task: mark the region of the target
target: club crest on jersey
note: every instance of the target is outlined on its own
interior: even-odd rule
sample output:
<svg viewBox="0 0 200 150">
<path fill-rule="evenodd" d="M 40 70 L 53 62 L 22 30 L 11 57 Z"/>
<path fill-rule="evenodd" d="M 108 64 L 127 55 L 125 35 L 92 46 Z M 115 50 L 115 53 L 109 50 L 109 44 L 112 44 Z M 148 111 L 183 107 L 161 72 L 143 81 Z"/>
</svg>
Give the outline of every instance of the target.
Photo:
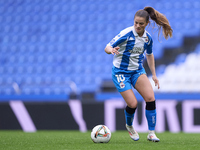
<svg viewBox="0 0 200 150">
<path fill-rule="evenodd" d="M 146 44 L 148 41 L 148 37 L 146 37 L 145 40 Z"/>
<path fill-rule="evenodd" d="M 122 82 L 120 82 L 120 88 L 124 88 L 125 86 L 126 85 Z"/>
</svg>

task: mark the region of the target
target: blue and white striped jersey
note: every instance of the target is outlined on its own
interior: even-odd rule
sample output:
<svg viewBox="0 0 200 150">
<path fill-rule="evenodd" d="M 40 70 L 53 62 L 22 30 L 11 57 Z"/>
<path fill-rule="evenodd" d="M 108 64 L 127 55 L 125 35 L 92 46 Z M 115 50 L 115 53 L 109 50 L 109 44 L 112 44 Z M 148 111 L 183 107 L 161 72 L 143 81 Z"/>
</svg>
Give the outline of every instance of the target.
<svg viewBox="0 0 200 150">
<path fill-rule="evenodd" d="M 137 70 L 143 68 L 143 65 L 142 65 L 144 57 L 144 52 L 146 51 L 147 54 L 152 54 L 152 45 L 153 43 L 152 38 L 149 33 L 145 30 L 145 31 L 142 37 L 139 37 L 134 28 L 134 25 L 123 30 L 108 43 L 107 45 L 114 47 L 120 46 L 118 47 L 120 47 L 118 55 L 114 55 L 113 64 L 116 68 L 119 68 L 125 70 Z"/>
</svg>

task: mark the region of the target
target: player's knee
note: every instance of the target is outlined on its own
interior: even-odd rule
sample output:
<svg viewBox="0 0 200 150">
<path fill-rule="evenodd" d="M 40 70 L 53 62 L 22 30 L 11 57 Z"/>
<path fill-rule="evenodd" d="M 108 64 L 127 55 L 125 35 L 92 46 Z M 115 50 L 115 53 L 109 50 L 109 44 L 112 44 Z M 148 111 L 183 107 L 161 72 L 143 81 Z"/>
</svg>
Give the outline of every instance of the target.
<svg viewBox="0 0 200 150">
<path fill-rule="evenodd" d="M 133 102 L 128 104 L 127 103 L 128 107 L 133 108 L 133 109 L 137 107 L 137 102 Z"/>
<path fill-rule="evenodd" d="M 152 95 L 150 95 L 146 97 L 143 99 L 147 102 L 151 102 L 155 101 L 155 97 Z"/>
</svg>

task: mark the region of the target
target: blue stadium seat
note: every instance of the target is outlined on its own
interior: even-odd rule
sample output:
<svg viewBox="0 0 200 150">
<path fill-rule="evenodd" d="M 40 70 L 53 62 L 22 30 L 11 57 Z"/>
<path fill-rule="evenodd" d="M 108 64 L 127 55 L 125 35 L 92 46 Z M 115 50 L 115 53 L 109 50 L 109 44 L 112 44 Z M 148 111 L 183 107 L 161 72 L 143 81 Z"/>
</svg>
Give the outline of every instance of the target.
<svg viewBox="0 0 200 150">
<path fill-rule="evenodd" d="M 195 51 L 195 52 L 200 54 L 200 43 L 199 43 L 196 48 Z"/>
<path fill-rule="evenodd" d="M 156 68 L 156 72 L 157 76 L 159 76 L 163 74 L 165 70 L 166 66 L 167 65 L 160 65 Z"/>
<path fill-rule="evenodd" d="M 187 54 L 183 53 L 181 54 L 180 54 L 176 57 L 175 64 L 178 65 L 184 62 L 187 56 Z"/>
</svg>

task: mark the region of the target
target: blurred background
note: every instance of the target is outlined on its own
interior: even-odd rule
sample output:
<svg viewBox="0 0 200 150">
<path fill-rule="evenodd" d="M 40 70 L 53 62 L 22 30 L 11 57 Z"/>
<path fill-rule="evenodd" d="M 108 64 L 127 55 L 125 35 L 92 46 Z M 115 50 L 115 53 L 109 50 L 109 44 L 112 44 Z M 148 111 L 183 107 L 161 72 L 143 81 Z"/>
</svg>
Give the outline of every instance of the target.
<svg viewBox="0 0 200 150">
<path fill-rule="evenodd" d="M 146 60 L 144 60 L 144 66 L 154 89 L 157 100 L 174 100 L 178 102 L 177 109 L 180 123 L 182 120 L 182 102 L 186 100 L 195 100 L 199 105 L 200 101 L 200 0 L 194 0 L 189 1 L 183 0 L 150 0 L 88 0 L 0 0 L 0 107 L 2 108 L 0 112 L 0 129 L 22 129 L 22 124 L 13 117 L 15 123 L 8 127 L 9 122 L 5 116 L 8 113 L 11 117 L 13 112 L 17 116 L 10 102 L 12 101 L 19 102 L 25 108 L 35 124 L 40 121 L 34 121 L 34 116 L 36 120 L 49 105 L 53 107 L 44 112 L 47 113 L 56 108 L 60 108 L 60 103 L 64 104 L 75 99 L 79 101 L 82 107 L 78 110 L 83 110 L 83 116 L 89 116 L 88 111 L 92 113 L 100 107 L 99 112 L 105 111 L 104 102 L 110 99 L 122 100 L 122 98 L 115 88 L 112 82 L 111 72 L 113 56 L 105 54 L 104 49 L 109 41 L 123 29 L 133 25 L 134 14 L 137 10 L 142 9 L 146 6 L 152 6 L 167 17 L 173 30 L 173 38 L 166 40 L 162 36 L 158 37 L 158 31 L 156 26 L 152 23 L 147 29 L 154 39 L 153 51 L 155 58 L 157 75 L 160 81 L 161 90 L 157 90 L 151 79 L 151 74 L 147 66 Z M 92 128 L 95 124 L 106 121 L 103 115 L 100 120 L 86 121 L 88 129 Z M 200 106 L 191 112 L 196 116 L 200 114 Z M 36 129 L 54 129 L 46 125 L 41 127 L 38 123 Z M 198 127 L 199 132 L 200 121 L 195 117 L 193 124 Z M 142 97 L 135 91 L 138 101 L 142 101 Z M 66 129 L 65 126 L 60 127 L 59 124 L 56 129 Z M 73 129 L 73 124 L 66 128 Z M 69 107 L 73 116 L 71 104 Z"/>
</svg>

